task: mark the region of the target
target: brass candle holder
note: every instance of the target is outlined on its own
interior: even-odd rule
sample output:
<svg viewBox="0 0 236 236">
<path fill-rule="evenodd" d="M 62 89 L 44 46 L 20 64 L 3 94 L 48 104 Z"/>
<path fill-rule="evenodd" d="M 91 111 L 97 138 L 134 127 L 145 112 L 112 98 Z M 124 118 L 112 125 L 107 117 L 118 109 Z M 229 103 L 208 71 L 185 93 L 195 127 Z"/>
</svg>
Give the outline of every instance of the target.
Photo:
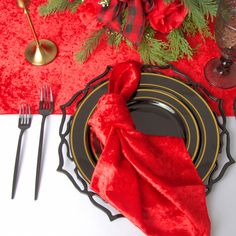
<svg viewBox="0 0 236 236">
<path fill-rule="evenodd" d="M 49 63 L 54 60 L 57 54 L 57 47 L 54 42 L 51 41 L 46 39 L 41 39 L 39 40 L 36 33 L 31 19 L 29 14 L 29 10 L 27 9 L 29 2 L 29 0 L 17 0 L 17 3 L 20 8 L 22 8 L 27 17 L 27 19 L 34 37 L 34 41 L 28 44 L 25 51 L 25 56 L 28 62 L 34 65 L 44 65 Z"/>
</svg>

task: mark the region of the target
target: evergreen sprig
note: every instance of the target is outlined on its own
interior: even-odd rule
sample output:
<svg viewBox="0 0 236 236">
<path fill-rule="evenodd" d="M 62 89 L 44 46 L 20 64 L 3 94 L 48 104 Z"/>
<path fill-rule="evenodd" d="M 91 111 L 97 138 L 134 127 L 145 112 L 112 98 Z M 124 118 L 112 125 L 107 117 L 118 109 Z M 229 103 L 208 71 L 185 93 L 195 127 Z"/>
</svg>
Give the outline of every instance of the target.
<svg viewBox="0 0 236 236">
<path fill-rule="evenodd" d="M 108 38 L 108 42 L 109 44 L 117 49 L 119 46 L 121 42 L 124 38 L 122 34 L 118 32 L 115 32 L 109 31 L 108 36 L 107 34 Z"/>
<path fill-rule="evenodd" d="M 90 57 L 99 44 L 106 30 L 107 29 L 103 28 L 96 31 L 88 38 L 86 40 L 81 47 L 79 51 L 75 55 L 76 60 L 80 63 L 82 64 L 83 63 Z"/>
<path fill-rule="evenodd" d="M 172 56 L 172 60 L 175 61 L 179 59 L 180 58 L 184 58 L 186 55 L 188 59 L 191 59 L 193 55 L 194 50 L 190 45 L 184 36 L 183 32 L 179 29 L 177 29 L 172 31 L 171 31 L 167 37 L 169 44 L 169 51 L 171 52 Z"/>
<path fill-rule="evenodd" d="M 181 1 L 189 10 L 188 16 L 187 16 L 183 25 L 185 32 L 185 33 L 189 34 L 199 32 L 203 36 L 207 37 L 211 37 L 211 34 L 208 27 L 208 22 L 210 18 L 211 21 L 215 15 L 216 17 L 217 7 L 217 0 L 181 0 Z"/>
<path fill-rule="evenodd" d="M 73 14 L 74 13 L 77 11 L 78 6 L 84 2 L 84 0 L 75 0 L 71 2 L 70 2 L 66 0 L 48 0 L 48 2 L 46 4 L 42 5 L 39 7 L 39 11 L 40 15 L 45 16 L 47 16 L 56 12 L 61 12 L 66 10 L 70 10 Z"/>
<path fill-rule="evenodd" d="M 199 2 L 199 6 L 205 17 L 206 15 L 207 19 L 209 18 L 213 19 L 213 16 L 216 16 L 217 11 L 218 7 L 216 0 L 199 0 L 201 1 L 197 1 Z"/>
<path fill-rule="evenodd" d="M 169 61 L 171 61 L 171 54 L 169 50 L 168 52 L 168 44 L 162 41 L 155 38 L 155 33 L 153 29 L 149 26 L 147 26 L 145 32 L 144 36 L 138 48 L 138 52 L 139 52 L 141 58 L 145 64 L 157 64 L 161 65 L 165 64 Z"/>
</svg>

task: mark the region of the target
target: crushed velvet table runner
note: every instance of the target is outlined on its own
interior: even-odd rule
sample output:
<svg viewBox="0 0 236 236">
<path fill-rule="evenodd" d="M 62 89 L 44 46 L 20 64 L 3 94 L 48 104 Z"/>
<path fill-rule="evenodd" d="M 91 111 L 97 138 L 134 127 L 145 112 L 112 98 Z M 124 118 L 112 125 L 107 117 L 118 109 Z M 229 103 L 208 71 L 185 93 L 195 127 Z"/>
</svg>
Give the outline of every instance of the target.
<svg viewBox="0 0 236 236">
<path fill-rule="evenodd" d="M 80 6 L 78 11 L 74 14 L 67 12 L 58 13 L 46 18 L 39 16 L 37 9 L 46 0 L 37 0 L 31 1 L 29 7 L 34 25 L 40 39 L 44 38 L 53 40 L 57 44 L 59 51 L 58 55 L 55 61 L 48 65 L 39 67 L 30 65 L 24 58 L 24 51 L 27 44 L 33 40 L 32 34 L 28 25 L 27 20 L 21 9 L 17 6 L 16 1 L 8 0 L 0 2 L 0 105 L 0 114 L 5 114 L 18 113 L 19 103 L 25 102 L 31 104 L 33 114 L 38 112 L 39 89 L 42 84 L 50 84 L 53 88 L 54 95 L 56 99 L 55 113 L 61 113 L 59 106 L 67 101 L 77 91 L 83 88 L 88 81 L 102 72 L 103 72 L 106 66 L 129 60 L 139 60 L 139 55 L 125 45 L 121 45 L 117 50 L 108 45 L 106 41 L 102 41 L 92 57 L 83 65 L 78 64 L 74 58 L 74 54 L 88 36 L 92 32 L 100 27 L 96 17 L 100 6 L 94 0 L 86 0 L 84 4 Z M 203 73 L 203 69 L 206 62 L 219 54 L 218 49 L 214 41 L 207 39 L 204 43 L 200 36 L 198 35 L 189 41 L 193 47 L 201 44 L 192 60 L 181 60 L 175 63 L 176 67 L 189 75 L 196 81 L 201 83 L 209 89 L 214 95 L 225 99 L 224 105 L 227 115 L 233 115 L 232 104 L 236 93 L 236 89 L 223 90 L 215 88 L 209 85 L 205 79 Z"/>
</svg>

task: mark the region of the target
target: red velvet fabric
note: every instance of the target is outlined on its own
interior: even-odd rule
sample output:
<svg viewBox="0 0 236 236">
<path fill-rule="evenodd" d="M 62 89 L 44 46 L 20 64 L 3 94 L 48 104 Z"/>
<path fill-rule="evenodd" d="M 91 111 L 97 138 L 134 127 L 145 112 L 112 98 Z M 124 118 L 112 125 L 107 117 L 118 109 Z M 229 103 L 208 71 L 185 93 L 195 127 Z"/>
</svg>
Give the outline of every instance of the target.
<svg viewBox="0 0 236 236">
<path fill-rule="evenodd" d="M 136 63 L 130 62 L 117 65 L 112 72 L 109 85 L 109 93 L 102 96 L 99 101 L 97 108 L 89 121 L 92 130 L 104 146 L 103 151 L 99 159 L 92 177 L 91 188 L 97 193 L 106 201 L 111 204 L 143 231 L 146 235 L 157 236 L 210 236 L 210 222 L 207 211 L 205 199 L 205 187 L 199 177 L 188 153 L 182 138 L 172 137 L 162 137 L 147 135 L 136 130 L 127 106 L 126 102 L 132 94 L 136 91 L 140 77 L 140 71 L 139 67 Z"/>
<path fill-rule="evenodd" d="M 154 9 L 148 14 L 148 17 L 151 27 L 157 31 L 163 33 L 169 33 L 171 30 L 179 28 L 182 24 L 185 18 L 188 13 L 188 8 L 185 7 L 184 4 L 177 0 L 175 2 L 169 3 L 168 4 L 163 1 L 165 0 L 156 0 Z"/>
<path fill-rule="evenodd" d="M 55 112 L 57 114 L 61 113 L 60 105 L 66 103 L 76 91 L 83 88 L 88 81 L 102 72 L 107 65 L 111 65 L 128 60 L 135 60 L 139 61 L 139 55 L 123 43 L 118 49 L 113 48 L 107 44 L 106 40 L 103 40 L 93 55 L 85 64 L 81 65 L 76 62 L 74 58 L 74 52 L 78 51 L 81 45 L 84 41 L 92 32 L 100 27 L 100 23 L 96 20 L 100 7 L 95 0 L 85 0 L 84 4 L 80 6 L 78 11 L 74 14 L 67 12 L 57 13 L 46 18 L 39 16 L 37 8 L 47 0 L 37 0 L 31 1 L 29 8 L 35 28 L 39 38 L 45 38 L 53 40 L 58 46 L 59 52 L 55 61 L 48 65 L 39 67 L 30 65 L 24 58 L 24 53 L 27 43 L 31 42 L 33 39 L 27 20 L 21 9 L 18 8 L 15 1 L 10 0 L 0 1 L 0 108 L 0 114 L 18 113 L 19 103 L 24 102 L 31 104 L 33 113 L 38 113 L 39 90 L 42 84 L 48 84 L 52 85 L 56 101 Z M 209 89 L 213 94 L 225 99 L 225 106 L 227 115 L 233 115 L 232 105 L 233 99 L 236 95 L 236 89 L 222 90 L 209 85 L 205 79 L 203 73 L 203 69 L 206 62 L 219 54 L 218 49 L 214 42 L 208 38 L 204 43 L 199 35 L 191 40 L 193 47 L 202 44 L 191 61 L 183 60 L 175 63 L 177 67 L 190 75 L 195 80 L 201 83 Z"/>
</svg>

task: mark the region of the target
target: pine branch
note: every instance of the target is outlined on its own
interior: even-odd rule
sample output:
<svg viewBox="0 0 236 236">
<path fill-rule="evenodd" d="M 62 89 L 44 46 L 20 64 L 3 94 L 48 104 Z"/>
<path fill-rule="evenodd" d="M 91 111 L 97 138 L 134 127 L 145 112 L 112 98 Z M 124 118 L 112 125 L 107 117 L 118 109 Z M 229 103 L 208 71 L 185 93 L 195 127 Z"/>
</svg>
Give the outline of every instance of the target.
<svg viewBox="0 0 236 236">
<path fill-rule="evenodd" d="M 215 0 L 198 0 L 198 3 L 200 8 L 203 13 L 207 18 L 207 19 L 211 18 L 211 21 L 215 15 L 216 16 L 217 11 L 218 7 L 217 1 Z"/>
<path fill-rule="evenodd" d="M 197 31 L 198 33 L 196 26 L 192 20 L 193 19 L 189 16 L 191 15 L 187 15 L 180 28 L 181 28 L 181 30 L 185 33 L 186 33 L 187 36 L 192 36 L 196 35 Z"/>
<path fill-rule="evenodd" d="M 189 35 L 193 33 L 194 34 L 199 31 L 201 35 L 207 37 L 212 37 L 212 35 L 208 27 L 208 20 L 209 18 L 214 19 L 212 18 L 216 15 L 217 9 L 217 0 L 181 0 L 189 10 L 189 14 L 188 15 L 183 23 L 182 27 L 183 31 Z"/>
<path fill-rule="evenodd" d="M 169 47 L 170 45 L 169 50 L 172 54 L 172 60 L 175 61 L 180 58 L 184 58 L 186 55 L 188 59 L 191 59 L 193 55 L 194 49 L 190 46 L 188 42 L 185 38 L 183 33 L 180 29 L 176 29 L 169 33 L 168 37 Z"/>
<path fill-rule="evenodd" d="M 88 59 L 97 47 L 99 44 L 102 37 L 106 31 L 105 27 L 96 31 L 88 38 L 86 40 L 81 47 L 79 51 L 75 55 L 76 60 L 80 63 L 82 64 L 83 63 Z"/>
<path fill-rule="evenodd" d="M 176 1 L 174 0 L 164 0 L 165 3 L 170 3 Z"/>
<path fill-rule="evenodd" d="M 133 49 L 134 47 L 133 43 L 127 39 L 125 39 L 126 44 L 131 48 Z"/>
<path fill-rule="evenodd" d="M 168 45 L 164 42 L 155 38 L 154 37 L 155 32 L 152 30 L 150 26 L 148 26 L 145 33 L 141 43 L 138 48 L 138 52 L 140 53 L 140 56 L 144 63 L 150 64 L 154 64 L 163 65 L 167 63 L 165 62 L 171 61 L 171 56 L 168 50 Z"/>
<path fill-rule="evenodd" d="M 49 1 L 45 4 L 39 7 L 39 11 L 40 15 L 45 16 L 52 14 L 56 12 L 61 12 L 66 10 L 70 10 L 72 13 L 76 12 L 77 9 L 80 4 L 83 3 L 83 0 L 75 0 L 72 2 L 70 2 L 66 0 L 47 0 Z"/>
<path fill-rule="evenodd" d="M 117 48 L 115 49 L 117 49 L 121 42 L 123 37 L 121 33 L 115 32 L 109 32 L 108 35 L 108 43 L 112 46 Z"/>
</svg>

